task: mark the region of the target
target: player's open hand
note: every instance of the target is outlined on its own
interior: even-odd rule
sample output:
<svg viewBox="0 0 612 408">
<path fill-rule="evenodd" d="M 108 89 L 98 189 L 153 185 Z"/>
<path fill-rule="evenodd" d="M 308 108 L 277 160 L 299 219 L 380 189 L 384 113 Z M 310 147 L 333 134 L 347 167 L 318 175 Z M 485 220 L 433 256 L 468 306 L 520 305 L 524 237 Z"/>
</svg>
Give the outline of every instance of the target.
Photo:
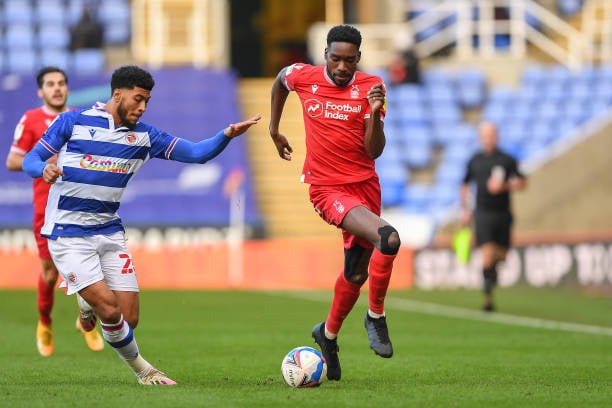
<svg viewBox="0 0 612 408">
<path fill-rule="evenodd" d="M 385 102 L 385 90 L 383 85 L 384 84 L 380 83 L 373 86 L 368 92 L 367 97 L 370 107 L 372 111 L 377 111 L 381 109 Z"/>
<path fill-rule="evenodd" d="M 257 114 L 251 118 L 242 122 L 234 124 L 230 124 L 224 131 L 224 135 L 231 138 L 238 136 L 242 134 L 248 130 L 251 126 L 258 123 L 262 116 L 261 114 Z"/>
</svg>

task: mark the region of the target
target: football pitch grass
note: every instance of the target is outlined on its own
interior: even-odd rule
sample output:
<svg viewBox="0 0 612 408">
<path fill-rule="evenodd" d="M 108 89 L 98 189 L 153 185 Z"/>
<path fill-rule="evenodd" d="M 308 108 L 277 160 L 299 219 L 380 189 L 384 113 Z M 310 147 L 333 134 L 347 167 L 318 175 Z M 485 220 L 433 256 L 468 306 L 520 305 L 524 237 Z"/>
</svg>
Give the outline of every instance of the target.
<svg viewBox="0 0 612 408">
<path fill-rule="evenodd" d="M 174 387 L 147 387 L 139 385 L 132 373 L 108 345 L 99 354 L 89 351 L 74 327 L 76 300 L 57 291 L 54 313 L 55 354 L 48 358 L 39 357 L 35 345 L 36 304 L 34 291 L 0 291 L 0 345 L 0 407 L 338 407 L 612 407 L 612 296 L 608 293 L 561 288 L 557 289 L 510 288 L 498 290 L 498 313 L 489 314 L 479 311 L 481 293 L 466 290 L 432 291 L 403 290 L 389 292 L 387 314 L 395 355 L 390 360 L 377 357 L 369 348 L 363 320 L 366 309 L 366 291 L 347 319 L 339 338 L 342 381 L 324 382 L 318 389 L 293 389 L 284 384 L 280 371 L 281 360 L 291 348 L 302 345 L 315 346 L 310 336 L 312 326 L 325 318 L 332 292 L 168 291 L 141 291 L 141 320 L 135 333 L 142 355 L 180 384 Z"/>
</svg>

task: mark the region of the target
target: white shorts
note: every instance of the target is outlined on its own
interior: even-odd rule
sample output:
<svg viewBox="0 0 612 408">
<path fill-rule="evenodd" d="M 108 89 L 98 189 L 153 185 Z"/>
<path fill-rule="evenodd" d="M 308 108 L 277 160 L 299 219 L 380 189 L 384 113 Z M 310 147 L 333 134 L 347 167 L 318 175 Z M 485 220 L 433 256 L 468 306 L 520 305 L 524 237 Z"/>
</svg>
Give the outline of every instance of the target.
<svg viewBox="0 0 612 408">
<path fill-rule="evenodd" d="M 111 290 L 135 292 L 139 291 L 135 268 L 133 264 L 131 255 L 125 243 L 125 237 L 123 232 L 118 232 L 108 235 L 98 235 L 83 237 L 59 237 L 55 240 L 49 239 L 48 244 L 53 260 L 67 287 L 66 294 L 71 295 L 95 283 L 103 280 Z"/>
</svg>

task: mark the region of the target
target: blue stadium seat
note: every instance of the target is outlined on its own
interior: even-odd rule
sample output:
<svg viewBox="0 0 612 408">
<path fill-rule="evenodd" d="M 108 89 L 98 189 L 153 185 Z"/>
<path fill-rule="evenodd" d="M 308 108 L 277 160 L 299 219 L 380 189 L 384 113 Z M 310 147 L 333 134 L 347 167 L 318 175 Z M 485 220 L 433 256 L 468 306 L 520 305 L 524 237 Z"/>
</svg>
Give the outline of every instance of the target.
<svg viewBox="0 0 612 408">
<path fill-rule="evenodd" d="M 3 14 L 2 19 L 5 24 L 9 26 L 14 24 L 23 25 L 31 25 L 34 20 L 34 13 L 31 5 L 29 1 L 19 0 L 4 0 Z"/>
<path fill-rule="evenodd" d="M 128 23 L 126 24 L 107 24 L 104 29 L 104 40 L 106 44 L 114 45 L 125 44 L 129 42 L 131 33 L 130 29 L 131 25 Z"/>
<path fill-rule="evenodd" d="M 444 103 L 438 102 L 430 106 L 429 114 L 433 123 L 435 124 L 452 123 L 459 123 L 462 119 L 462 113 L 460 108 L 456 104 L 448 102 Z"/>
<path fill-rule="evenodd" d="M 430 118 L 429 111 L 420 103 L 404 103 L 397 107 L 397 112 L 396 112 L 399 116 L 399 120 L 402 124 L 406 126 L 412 124 L 425 124 L 429 122 Z"/>
<path fill-rule="evenodd" d="M 540 86 L 547 81 L 547 72 L 545 68 L 541 65 L 527 65 L 523 70 L 521 77 L 521 83 L 526 87 L 532 88 L 536 88 Z"/>
<path fill-rule="evenodd" d="M 33 27 L 29 24 L 12 24 L 7 27 L 5 35 L 5 47 L 9 50 L 14 49 L 18 49 L 33 48 L 35 45 L 35 35 Z"/>
<path fill-rule="evenodd" d="M 70 44 L 70 34 L 65 25 L 55 25 L 50 24 L 43 26 L 38 30 L 37 36 L 37 40 L 38 47 L 42 50 L 47 48 L 58 49 L 67 49 Z"/>
<path fill-rule="evenodd" d="M 64 49 L 49 48 L 47 49 L 42 49 L 40 53 L 39 61 L 41 66 L 49 66 L 47 65 L 56 66 L 68 72 L 72 72 L 72 60 L 70 52 Z"/>
<path fill-rule="evenodd" d="M 570 84 L 564 81 L 558 81 L 552 80 L 546 84 L 541 88 L 540 99 L 542 99 L 542 97 L 548 101 L 553 101 L 556 103 L 561 103 L 565 101 L 569 96 L 568 88 Z"/>
<path fill-rule="evenodd" d="M 436 183 L 449 184 L 459 184 L 463 180 L 465 173 L 465 163 L 456 162 L 444 161 L 437 168 L 434 176 Z"/>
<path fill-rule="evenodd" d="M 547 80 L 559 83 L 565 84 L 570 80 L 572 76 L 572 72 L 567 67 L 559 65 L 554 65 L 547 70 Z"/>
<path fill-rule="evenodd" d="M 452 184 L 454 183 L 439 183 L 432 186 L 430 193 L 430 202 L 431 206 L 441 208 L 449 206 L 454 204 L 459 201 L 459 189 L 460 183 Z"/>
<path fill-rule="evenodd" d="M 388 93 L 392 100 L 401 103 L 422 103 L 426 100 L 425 95 L 424 88 L 417 84 L 401 84 L 389 89 Z"/>
<path fill-rule="evenodd" d="M 399 161 L 377 160 L 376 167 L 380 180 L 382 192 L 382 203 L 384 207 L 401 205 L 404 189 L 409 181 L 410 171 L 402 165 Z"/>
<path fill-rule="evenodd" d="M 24 48 L 20 49 L 12 49 L 7 52 L 6 71 L 10 73 L 24 75 L 33 75 L 39 66 L 37 55 L 31 48 Z"/>
<path fill-rule="evenodd" d="M 33 10 L 34 16 L 34 22 L 40 26 L 38 27 L 44 27 L 48 25 L 64 25 L 68 22 L 66 16 L 66 11 L 65 6 L 62 0 L 39 0 Z"/>
<path fill-rule="evenodd" d="M 103 24 L 105 33 L 105 41 L 109 44 L 125 44 L 129 39 L 130 32 L 129 29 L 131 22 L 131 11 L 129 3 L 127 0 L 106 0 L 101 2 L 97 10 L 97 16 L 101 23 Z"/>
<path fill-rule="evenodd" d="M 422 169 L 427 167 L 433 162 L 433 153 L 431 145 L 426 142 L 413 142 L 411 143 L 405 143 L 402 155 L 403 162 L 409 169 Z"/>
<path fill-rule="evenodd" d="M 541 120 L 551 121 L 559 118 L 562 104 L 548 100 L 543 101 L 543 102 L 536 106 L 536 117 Z M 566 100 L 568 98 L 563 98 Z"/>
<path fill-rule="evenodd" d="M 75 25 L 80 18 L 82 14 L 84 5 L 87 0 L 67 0 L 66 7 L 66 21 L 70 27 L 71 26 Z"/>
<path fill-rule="evenodd" d="M 451 83 L 441 82 L 437 83 L 432 83 L 425 86 L 425 92 L 428 100 L 430 104 L 436 104 L 442 102 L 444 103 L 449 102 L 455 103 L 458 99 L 455 85 Z"/>
<path fill-rule="evenodd" d="M 579 13 L 582 7 L 583 0 L 556 0 L 557 8 L 560 13 L 565 16 L 572 16 Z"/>
<path fill-rule="evenodd" d="M 492 101 L 487 104 L 482 112 L 483 119 L 496 123 L 501 123 L 511 116 L 510 108 L 511 104 L 506 103 L 502 102 Z"/>
<path fill-rule="evenodd" d="M 105 69 L 105 55 L 102 50 L 94 49 L 81 49 L 76 51 L 73 53 L 72 64 L 73 72 L 77 75 L 87 76 L 90 75 L 98 75 L 104 73 Z"/>
<path fill-rule="evenodd" d="M 425 86 L 436 84 L 440 84 L 450 86 L 454 84 L 454 79 L 452 74 L 445 69 L 441 68 L 430 68 L 425 70 L 421 73 L 422 81 Z"/>
<path fill-rule="evenodd" d="M 466 164 L 475 151 L 474 145 L 466 143 L 460 142 L 456 142 L 447 145 L 444 149 L 442 156 L 442 160 L 445 162 L 457 163 L 461 163 Z"/>
<path fill-rule="evenodd" d="M 530 125 L 531 120 L 527 121 L 523 121 L 510 119 L 510 120 L 504 122 L 499 125 L 499 139 L 500 143 L 515 144 L 520 144 L 524 142 L 527 138 L 526 131 L 526 124 Z"/>
<path fill-rule="evenodd" d="M 410 213 L 421 213 L 425 212 L 429 203 L 431 185 L 423 183 L 410 183 L 403 193 L 402 202 L 401 206 L 403 210 Z"/>
<path fill-rule="evenodd" d="M 402 140 L 404 144 L 414 144 L 412 143 L 425 144 L 429 145 L 433 144 L 433 132 L 429 126 L 413 125 L 409 125 L 402 128 Z"/>
</svg>

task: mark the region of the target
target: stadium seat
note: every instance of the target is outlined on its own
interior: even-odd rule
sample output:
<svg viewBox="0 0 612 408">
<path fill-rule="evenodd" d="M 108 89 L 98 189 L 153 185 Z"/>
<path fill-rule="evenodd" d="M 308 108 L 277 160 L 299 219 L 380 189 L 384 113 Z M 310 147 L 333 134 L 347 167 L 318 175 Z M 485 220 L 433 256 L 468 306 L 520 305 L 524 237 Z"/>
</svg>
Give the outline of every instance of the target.
<svg viewBox="0 0 612 408">
<path fill-rule="evenodd" d="M 399 104 L 408 103 L 413 103 L 417 104 L 422 103 L 426 100 L 425 95 L 424 89 L 422 86 L 415 84 L 401 84 L 389 89 L 388 93 L 392 100 L 401 103 Z"/>
<path fill-rule="evenodd" d="M 436 183 L 449 184 L 458 184 L 462 181 L 465 174 L 465 163 L 444 161 L 437 168 L 434 176 Z"/>
<path fill-rule="evenodd" d="M 377 160 L 376 167 L 380 180 L 382 195 L 382 203 L 384 207 L 393 206 L 397 206 L 401 204 L 404 190 L 409 181 L 409 170 L 402 165 L 399 161 L 395 162 L 387 160 Z"/>
<path fill-rule="evenodd" d="M 539 65 L 532 64 L 525 67 L 521 75 L 521 82 L 523 86 L 531 88 L 536 88 L 540 86 L 547 81 L 547 74 L 546 70 L 543 66 Z"/>
<path fill-rule="evenodd" d="M 40 53 L 39 61 L 41 66 L 47 66 L 49 65 L 56 66 L 68 72 L 72 72 L 72 68 L 71 61 L 72 61 L 70 53 L 66 49 L 49 48 L 47 49 L 42 49 Z"/>
<path fill-rule="evenodd" d="M 405 126 L 412 124 L 425 124 L 429 122 L 429 111 L 425 108 L 423 104 L 419 103 L 402 103 L 397 109 L 397 113 L 399 116 L 399 121 Z"/>
<path fill-rule="evenodd" d="M 88 75 L 97 75 L 102 74 L 105 70 L 105 55 L 102 50 L 94 49 L 82 49 L 74 51 L 72 61 L 73 72 L 77 75 L 87 76 Z"/>
<path fill-rule="evenodd" d="M 486 105 L 482 112 L 482 116 L 485 120 L 493 122 L 498 124 L 503 122 L 511 115 L 510 110 L 511 104 L 506 103 L 497 101 L 492 101 Z"/>
<path fill-rule="evenodd" d="M 429 114 L 433 123 L 435 124 L 452 123 L 459 123 L 462 119 L 462 113 L 460 109 L 456 104 L 448 102 L 445 103 L 439 102 L 430 106 Z"/>
<path fill-rule="evenodd" d="M 30 48 L 23 48 L 21 49 L 12 49 L 7 54 L 6 71 L 13 74 L 26 75 L 33 75 L 38 67 L 39 65 L 36 53 Z"/>
<path fill-rule="evenodd" d="M 125 44 L 129 39 L 130 32 L 129 30 L 131 18 L 131 12 L 129 2 L 126 0 L 106 0 L 100 4 L 97 10 L 97 16 L 100 22 L 103 24 L 105 33 L 105 41 L 109 44 Z"/>
<path fill-rule="evenodd" d="M 131 32 L 130 31 L 130 23 L 126 24 L 106 24 L 104 31 L 104 40 L 106 44 L 115 45 L 121 44 L 125 44 L 129 42 Z"/>
<path fill-rule="evenodd" d="M 453 103 L 457 102 L 456 88 L 454 84 L 449 82 L 435 82 L 425 86 L 425 92 L 427 99 L 430 104 L 445 103 L 449 102 Z"/>
<path fill-rule="evenodd" d="M 575 15 L 579 13 L 582 7 L 582 0 L 556 0 L 557 8 L 560 13 L 565 16 L 571 16 Z"/>
<path fill-rule="evenodd" d="M 48 24 L 48 25 L 43 26 L 38 30 L 37 37 L 38 48 L 42 50 L 47 48 L 64 50 L 68 48 L 70 44 L 70 34 L 68 30 L 65 26 L 61 25 Z"/>
<path fill-rule="evenodd" d="M 19 0 L 4 0 L 4 3 L 2 19 L 7 26 L 14 25 L 31 25 L 34 20 L 34 13 L 29 1 Z"/>
<path fill-rule="evenodd" d="M 413 169 L 422 169 L 428 167 L 432 163 L 433 157 L 433 152 L 430 143 L 420 143 L 414 142 L 412 143 L 408 143 L 404 145 L 403 153 L 402 154 L 403 162 L 408 168 Z"/>
<path fill-rule="evenodd" d="M 48 25 L 64 25 L 64 29 L 67 22 L 65 4 L 60 0 L 42 0 L 37 2 L 33 10 L 34 22 L 40 27 L 44 27 Z"/>
<path fill-rule="evenodd" d="M 29 24 L 12 24 L 7 27 L 5 35 L 5 46 L 7 50 L 16 49 L 20 49 L 33 48 L 35 45 L 35 38 L 34 31 L 33 27 Z"/>
<path fill-rule="evenodd" d="M 83 7 L 86 0 L 66 0 L 66 21 L 70 27 L 71 26 L 75 25 L 81 16 L 83 11 Z"/>
<path fill-rule="evenodd" d="M 429 203 L 431 185 L 424 183 L 412 183 L 403 191 L 401 207 L 404 211 L 410 213 L 424 213 L 426 210 Z"/>
</svg>

